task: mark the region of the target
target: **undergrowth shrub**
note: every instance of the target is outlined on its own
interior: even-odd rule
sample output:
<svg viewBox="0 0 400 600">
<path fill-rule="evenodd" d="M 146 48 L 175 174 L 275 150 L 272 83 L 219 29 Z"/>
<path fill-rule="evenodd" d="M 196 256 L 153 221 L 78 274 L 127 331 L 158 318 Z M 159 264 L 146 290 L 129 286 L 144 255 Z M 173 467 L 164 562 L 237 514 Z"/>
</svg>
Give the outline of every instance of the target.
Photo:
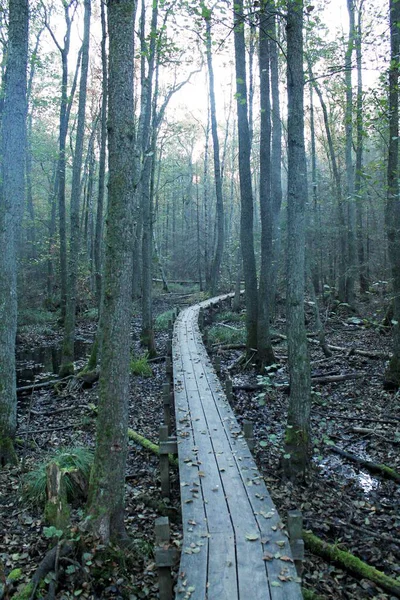
<svg viewBox="0 0 400 600">
<path fill-rule="evenodd" d="M 18 311 L 18 325 L 19 327 L 27 325 L 43 325 L 55 322 L 59 316 L 59 312 L 50 311 L 43 309 L 23 308 Z"/>
<path fill-rule="evenodd" d="M 173 310 L 169 310 L 162 313 L 156 317 L 155 322 L 155 329 L 159 331 L 167 331 L 168 327 L 168 322 L 173 320 Z"/>
<path fill-rule="evenodd" d="M 245 343 L 246 335 L 244 328 L 232 328 L 217 324 L 211 327 L 208 332 L 208 338 L 211 343 L 220 344 L 240 344 Z"/>
<path fill-rule="evenodd" d="M 90 472 L 93 460 L 93 452 L 87 448 L 81 447 L 58 449 L 54 454 L 50 455 L 41 463 L 24 477 L 23 486 L 23 492 L 25 499 L 36 505 L 43 505 L 46 501 L 46 470 L 48 465 L 53 462 L 57 463 L 66 475 L 65 480 L 68 500 L 75 500 L 80 494 L 80 489 L 73 480 L 68 477 L 68 472 L 79 470 L 86 481 L 89 481 Z"/>
<path fill-rule="evenodd" d="M 153 377 L 153 372 L 149 364 L 147 355 L 137 357 L 131 359 L 130 367 L 131 373 L 138 376 L 147 377 Z"/>
</svg>

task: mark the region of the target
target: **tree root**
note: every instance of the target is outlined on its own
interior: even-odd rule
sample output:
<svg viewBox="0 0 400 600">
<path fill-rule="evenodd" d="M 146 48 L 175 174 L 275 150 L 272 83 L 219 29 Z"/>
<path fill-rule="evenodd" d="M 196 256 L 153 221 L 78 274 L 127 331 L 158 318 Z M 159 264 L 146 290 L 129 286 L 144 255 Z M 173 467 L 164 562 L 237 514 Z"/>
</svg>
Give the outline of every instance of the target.
<svg viewBox="0 0 400 600">
<path fill-rule="evenodd" d="M 386 575 L 382 572 L 364 562 L 349 552 L 341 550 L 335 546 L 326 542 L 308 531 L 303 531 L 303 538 L 307 549 L 311 552 L 327 560 L 336 564 L 358 578 L 365 578 L 374 583 L 397 598 L 400 598 L 400 582 Z"/>
<path fill-rule="evenodd" d="M 62 541 L 55 546 L 48 552 L 46 554 L 37 568 L 30 582 L 19 593 L 14 595 L 12 600 L 34 600 L 37 589 L 41 582 L 50 572 L 55 570 L 57 567 L 58 560 L 62 557 L 68 556 L 73 552 L 75 545 L 72 541 Z"/>
<path fill-rule="evenodd" d="M 373 473 L 377 473 L 387 479 L 400 483 L 400 474 L 390 467 L 384 464 L 379 464 L 363 459 L 358 456 L 343 450 L 336 446 L 329 446 L 331 451 L 340 455 L 344 457 L 353 462 L 355 462 L 366 468 Z"/>
</svg>

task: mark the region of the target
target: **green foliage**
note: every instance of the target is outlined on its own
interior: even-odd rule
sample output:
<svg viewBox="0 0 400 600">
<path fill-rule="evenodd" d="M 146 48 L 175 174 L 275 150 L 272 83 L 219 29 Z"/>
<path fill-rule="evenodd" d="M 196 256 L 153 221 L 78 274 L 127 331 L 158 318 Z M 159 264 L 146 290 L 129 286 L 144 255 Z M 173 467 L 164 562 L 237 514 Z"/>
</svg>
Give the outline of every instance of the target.
<svg viewBox="0 0 400 600">
<path fill-rule="evenodd" d="M 79 470 L 86 479 L 89 480 L 91 466 L 93 461 L 93 454 L 89 449 L 82 447 L 76 447 L 74 448 L 67 448 L 59 450 L 44 461 L 26 475 L 23 484 L 25 498 L 30 501 L 39 506 L 44 505 L 46 498 L 46 469 L 49 463 L 56 462 L 63 471 L 68 475 L 68 472 Z M 67 496 L 70 501 L 79 495 L 79 490 L 70 478 L 67 475 L 66 479 Z"/>
<path fill-rule="evenodd" d="M 61 538 L 63 535 L 63 531 L 53 526 L 49 526 L 51 527 L 44 527 L 43 532 L 44 536 L 49 539 L 55 538 Z"/>
<path fill-rule="evenodd" d="M 231 311 L 225 311 L 227 312 L 220 313 L 218 316 L 218 321 L 229 322 L 245 322 L 246 316 L 244 313 L 240 313 Z"/>
<path fill-rule="evenodd" d="M 229 328 L 218 324 L 211 327 L 208 332 L 209 342 L 217 344 L 244 344 L 246 339 L 246 333 L 244 327 L 236 328 Z"/>
<path fill-rule="evenodd" d="M 27 308 L 23 309 L 20 309 L 18 313 L 18 325 L 19 327 L 27 325 L 41 325 L 55 322 L 59 316 L 58 312 L 53 312 L 42 309 Z"/>
<path fill-rule="evenodd" d="M 95 307 L 94 307 L 87 310 L 81 314 L 81 318 L 82 318 L 89 321 L 97 321 L 98 317 L 98 309 Z"/>
<path fill-rule="evenodd" d="M 144 355 L 136 358 L 132 358 L 130 365 L 130 369 L 132 374 L 139 376 L 146 377 L 153 377 L 153 372 L 148 362 L 148 356 Z"/>
<path fill-rule="evenodd" d="M 173 320 L 173 310 L 169 310 L 162 313 L 156 317 L 155 322 L 155 329 L 159 331 L 167 331 L 168 329 L 168 322 Z"/>
</svg>

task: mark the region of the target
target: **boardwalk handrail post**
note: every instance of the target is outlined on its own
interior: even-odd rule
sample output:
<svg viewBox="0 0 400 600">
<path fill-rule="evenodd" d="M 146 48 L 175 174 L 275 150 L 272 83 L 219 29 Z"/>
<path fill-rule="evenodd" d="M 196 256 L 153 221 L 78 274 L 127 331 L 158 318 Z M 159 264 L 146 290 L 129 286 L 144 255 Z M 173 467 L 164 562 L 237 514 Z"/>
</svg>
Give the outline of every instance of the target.
<svg viewBox="0 0 400 600">
<path fill-rule="evenodd" d="M 167 379 L 170 381 L 172 380 L 172 361 L 170 356 L 167 356 L 165 366 Z"/>
<path fill-rule="evenodd" d="M 215 356 L 214 361 L 214 367 L 217 374 L 218 375 L 222 374 L 221 373 L 221 360 L 220 356 Z"/>
<path fill-rule="evenodd" d="M 175 562 L 176 551 L 170 547 L 170 530 L 168 517 L 160 517 L 156 519 L 155 526 L 155 536 L 156 542 L 155 555 L 155 559 L 158 571 L 159 583 L 159 596 L 160 600 L 172 600 L 172 585 L 171 568 Z"/>
<path fill-rule="evenodd" d="M 232 391 L 233 393 L 233 387 L 232 380 L 228 377 L 225 382 L 225 391 L 228 401 L 231 401 L 233 396 Z"/>
<path fill-rule="evenodd" d="M 294 562 L 298 575 L 301 576 L 303 570 L 304 552 L 304 541 L 302 537 L 303 521 L 302 512 L 299 510 L 288 511 L 288 529 L 290 544 Z"/>
<path fill-rule="evenodd" d="M 201 308 L 199 310 L 198 322 L 200 330 L 202 330 L 204 327 L 205 318 L 204 317 L 204 310 L 205 309 Z"/>
<path fill-rule="evenodd" d="M 169 464 L 169 460 L 168 453 L 164 453 L 162 448 L 163 442 L 168 442 L 168 426 L 164 425 L 159 428 L 160 452 L 160 475 L 162 496 L 165 498 L 170 498 L 170 485 Z"/>
<path fill-rule="evenodd" d="M 253 451 L 255 447 L 255 442 L 254 438 L 253 425 L 252 421 L 248 420 L 244 420 L 243 423 L 243 433 L 247 443 L 250 451 Z"/>
<path fill-rule="evenodd" d="M 208 340 L 209 342 L 208 335 L 208 331 L 206 330 L 204 330 L 203 335 L 203 343 L 206 349 L 208 346 Z"/>
<path fill-rule="evenodd" d="M 168 382 L 163 385 L 163 405 L 164 419 L 164 423 L 168 429 L 168 434 L 172 433 L 171 432 L 171 384 Z"/>
</svg>

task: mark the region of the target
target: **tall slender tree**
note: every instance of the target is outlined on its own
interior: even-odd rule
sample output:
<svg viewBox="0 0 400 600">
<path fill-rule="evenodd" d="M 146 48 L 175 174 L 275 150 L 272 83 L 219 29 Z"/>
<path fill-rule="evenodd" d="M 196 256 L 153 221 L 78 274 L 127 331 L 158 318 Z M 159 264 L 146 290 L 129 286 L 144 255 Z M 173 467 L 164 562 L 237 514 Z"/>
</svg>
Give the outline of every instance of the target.
<svg viewBox="0 0 400 600">
<path fill-rule="evenodd" d="M 89 522 L 92 529 L 106 542 L 110 540 L 122 541 L 126 536 L 124 521 L 124 495 L 127 446 L 131 303 L 133 240 L 134 236 L 133 209 L 134 185 L 132 169 L 132 158 L 134 150 L 134 99 L 133 94 L 134 28 L 135 0 L 108 0 L 109 56 L 108 123 L 109 175 L 109 198 L 105 253 L 102 359 L 95 456 L 91 474 L 88 507 Z"/>
<path fill-rule="evenodd" d="M 285 443 L 284 465 L 291 478 L 304 473 L 309 459 L 310 435 L 309 437 L 311 398 L 310 371 L 305 324 L 304 301 L 305 267 L 305 212 L 307 200 L 307 170 L 304 137 L 304 83 L 303 60 L 303 0 L 287 0 L 287 83 L 288 105 L 288 221 L 286 310 L 287 314 L 288 357 L 290 381 L 290 396 Z"/>
<path fill-rule="evenodd" d="M 250 162 L 251 150 L 249 126 L 246 75 L 246 54 L 244 28 L 245 24 L 243 5 L 243 0 L 238 0 L 234 4 L 234 36 L 236 83 L 236 95 L 238 126 L 239 152 L 239 169 L 241 209 L 240 235 L 245 285 L 246 323 L 247 336 L 246 343 L 247 349 L 257 348 L 257 278 L 254 248 L 253 223 L 254 215 L 252 180 Z"/>
<path fill-rule="evenodd" d="M 271 185 L 271 113 L 270 90 L 270 65 L 269 24 L 271 8 L 268 0 L 262 0 L 259 21 L 259 66 L 260 88 L 260 166 L 259 185 L 261 228 L 261 260 L 259 280 L 258 305 L 257 357 L 262 368 L 274 362 L 274 355 L 272 347 L 270 332 L 270 319 L 272 280 L 272 266 L 273 248 L 272 241 L 273 231 Z"/>
<path fill-rule="evenodd" d="M 1 247 L 0 258 L 0 465 L 14 461 L 15 457 L 13 443 L 16 427 L 17 400 L 16 395 L 15 342 L 17 323 L 17 243 L 25 196 L 25 161 L 26 139 L 28 35 L 29 11 L 28 0 L 9 0 L 9 35 L 1 145 L 2 151 L 2 166 L 1 173 L 2 183 L 0 199 L 0 243 Z"/>
<path fill-rule="evenodd" d="M 216 198 L 217 241 L 214 255 L 212 260 L 210 276 L 210 287 L 212 295 L 217 292 L 224 246 L 224 209 L 221 166 L 216 106 L 214 75 L 212 55 L 212 37 L 211 26 L 212 10 L 203 5 L 202 10 L 202 15 L 205 21 L 206 29 L 206 50 L 209 86 L 211 129 L 213 145 L 214 175 Z"/>
<path fill-rule="evenodd" d="M 354 0 L 347 0 L 348 13 L 349 17 L 349 30 L 347 46 L 345 58 L 345 84 L 346 92 L 345 125 L 346 142 L 345 151 L 346 175 L 347 228 L 348 236 L 347 268 L 346 279 L 346 301 L 352 306 L 354 306 L 355 296 L 355 283 L 357 268 L 356 235 L 356 211 L 354 195 L 354 170 L 352 153 L 353 145 L 353 98 L 352 75 L 352 60 L 354 49 L 355 27 L 355 13 Z"/>
<path fill-rule="evenodd" d="M 84 141 L 87 85 L 89 62 L 91 0 L 84 0 L 84 30 L 82 48 L 81 73 L 79 91 L 79 99 L 77 123 L 75 150 L 73 161 L 71 195 L 70 216 L 71 220 L 67 294 L 66 299 L 66 310 L 64 328 L 64 335 L 62 351 L 62 361 L 60 369 L 60 376 L 66 376 L 74 373 L 74 350 L 76 299 L 80 237 L 79 217 L 80 213 L 81 180 L 82 174 L 83 146 Z"/>
<path fill-rule="evenodd" d="M 393 306 L 393 354 L 385 374 L 386 386 L 396 389 L 400 387 L 400 239 L 399 235 L 400 227 L 400 193 L 399 178 L 400 174 L 399 163 L 399 114 L 400 52 L 400 2 L 396 0 L 389 0 L 390 22 L 390 38 L 391 50 L 389 76 L 389 143 L 387 169 L 386 227 L 389 245 L 388 245 L 392 274 Z"/>
</svg>

